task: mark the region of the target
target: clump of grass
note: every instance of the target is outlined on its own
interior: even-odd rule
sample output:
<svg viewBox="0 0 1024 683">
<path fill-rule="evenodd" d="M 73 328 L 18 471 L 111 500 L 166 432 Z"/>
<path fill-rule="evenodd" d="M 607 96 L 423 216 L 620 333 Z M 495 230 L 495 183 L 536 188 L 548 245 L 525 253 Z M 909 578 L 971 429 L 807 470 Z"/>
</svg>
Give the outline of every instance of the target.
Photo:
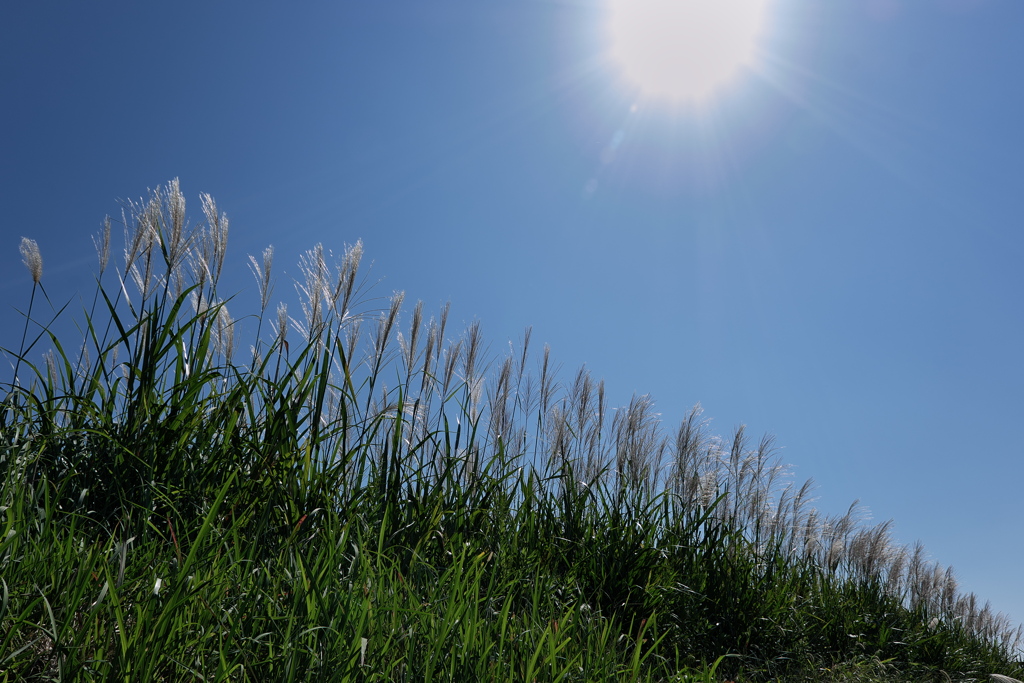
<svg viewBox="0 0 1024 683">
<path fill-rule="evenodd" d="M 953 573 L 892 542 L 888 524 L 865 528 L 855 505 L 843 516 L 823 516 L 811 507 L 811 483 L 795 485 L 779 462 L 770 437 L 752 444 L 742 428 L 726 439 L 711 434 L 698 406 L 667 434 L 648 396 L 612 410 L 602 384 L 582 368 L 566 382 L 553 369 L 548 348 L 533 362 L 529 329 L 507 357 L 488 358 L 479 325 L 453 336 L 446 307 L 429 319 L 418 302 L 403 325 L 404 294 L 395 292 L 378 311 L 367 306 L 359 242 L 335 259 L 319 245 L 302 257 L 297 319 L 273 300 L 273 249 L 248 259 L 260 295 L 255 338 L 241 341 L 220 284 L 226 263 L 228 220 L 207 194 L 200 199 L 205 222 L 190 228 L 177 180 L 124 209 L 124 262 L 110 270 L 110 220 L 97 240 L 100 277 L 82 326 L 85 339 L 66 346 L 33 313 L 42 257 L 23 243 L 33 287 L 20 350 L 8 352 L 14 372 L 0 404 L 0 498 L 4 524 L 0 550 L 0 669 L 9 680 L 654 680 L 967 680 L 995 672 L 1019 676 L 1020 630 L 958 591 Z M 33 362 L 41 342 L 50 349 L 43 363 Z"/>
</svg>

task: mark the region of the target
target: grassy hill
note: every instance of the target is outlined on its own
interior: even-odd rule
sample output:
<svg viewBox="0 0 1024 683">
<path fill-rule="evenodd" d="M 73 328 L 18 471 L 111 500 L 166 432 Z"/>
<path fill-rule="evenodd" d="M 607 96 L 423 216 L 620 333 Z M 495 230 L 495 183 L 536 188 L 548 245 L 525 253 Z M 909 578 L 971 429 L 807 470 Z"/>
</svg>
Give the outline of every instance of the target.
<svg viewBox="0 0 1024 683">
<path fill-rule="evenodd" d="M 260 298 L 255 337 L 241 340 L 218 285 L 226 261 L 227 217 L 204 195 L 204 223 L 188 229 L 184 200 L 176 180 L 127 212 L 125 262 L 112 264 L 110 226 L 97 238 L 100 279 L 77 339 L 57 338 L 36 243 L 21 243 L 33 285 L 20 348 L 5 351 L 14 373 L 0 389 L 0 680 L 146 680 L 351 681 L 492 680 L 793 681 L 986 680 L 991 673 L 1021 677 L 1021 630 L 959 590 L 951 571 L 927 560 L 923 548 L 895 545 L 885 524 L 865 527 L 854 504 L 844 516 L 821 515 L 809 503 L 811 485 L 794 483 L 781 466 L 770 438 L 752 441 L 742 429 L 725 438 L 710 433 L 698 407 L 668 431 L 645 395 L 613 411 L 599 382 L 586 371 L 558 377 L 546 348 L 533 358 L 529 330 L 507 358 L 486 358 L 478 325 L 453 335 L 445 308 L 429 319 L 420 303 L 403 315 L 403 296 L 395 295 L 379 311 L 369 307 L 359 272 L 362 245 L 349 246 L 335 264 L 318 245 L 303 257 L 299 312 L 273 305 L 272 249 L 250 260 Z"/>
</svg>

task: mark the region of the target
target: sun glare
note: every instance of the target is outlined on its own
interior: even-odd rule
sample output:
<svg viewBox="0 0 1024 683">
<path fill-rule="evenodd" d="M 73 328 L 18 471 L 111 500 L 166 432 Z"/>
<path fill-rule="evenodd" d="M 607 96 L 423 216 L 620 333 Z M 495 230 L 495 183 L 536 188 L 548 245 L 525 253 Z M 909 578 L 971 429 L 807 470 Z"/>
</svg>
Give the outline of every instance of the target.
<svg viewBox="0 0 1024 683">
<path fill-rule="evenodd" d="M 750 64 L 754 61 L 756 44 L 764 19 L 766 0 L 609 0 L 612 55 L 628 80 L 640 88 L 646 96 L 696 102 L 702 101 L 733 77 L 741 66 Z"/>
</svg>

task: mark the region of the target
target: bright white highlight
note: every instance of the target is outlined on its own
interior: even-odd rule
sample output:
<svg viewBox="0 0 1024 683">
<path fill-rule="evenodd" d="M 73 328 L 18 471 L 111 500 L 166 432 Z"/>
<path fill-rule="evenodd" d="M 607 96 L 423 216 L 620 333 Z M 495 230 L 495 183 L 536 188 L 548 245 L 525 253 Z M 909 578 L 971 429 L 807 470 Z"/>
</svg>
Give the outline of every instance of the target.
<svg viewBox="0 0 1024 683">
<path fill-rule="evenodd" d="M 641 88 L 645 95 L 678 100 L 701 101 L 734 76 L 740 66 L 754 62 L 756 44 L 764 21 L 766 0 L 609 0 L 612 54 L 627 78 Z"/>
</svg>

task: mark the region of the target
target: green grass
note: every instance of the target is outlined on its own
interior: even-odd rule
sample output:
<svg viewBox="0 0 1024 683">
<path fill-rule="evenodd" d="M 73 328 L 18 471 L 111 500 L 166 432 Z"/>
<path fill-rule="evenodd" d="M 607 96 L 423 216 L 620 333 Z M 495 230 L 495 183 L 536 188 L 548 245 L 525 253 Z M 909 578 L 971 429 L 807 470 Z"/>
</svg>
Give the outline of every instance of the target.
<svg viewBox="0 0 1024 683">
<path fill-rule="evenodd" d="M 429 320 L 418 303 L 403 325 L 401 294 L 373 311 L 359 275 L 361 245 L 350 246 L 335 265 L 319 246 L 302 258 L 301 317 L 270 313 L 272 250 L 251 261 L 260 297 L 245 355 L 218 286 L 226 262 L 227 218 L 204 196 L 205 223 L 189 230 L 176 180 L 126 212 L 125 263 L 109 266 L 109 224 L 97 242 L 101 266 L 95 296 L 79 321 L 84 335 L 70 343 L 52 333 L 61 311 L 48 303 L 35 244 L 22 244 L 33 285 L 20 348 L 5 351 L 14 371 L 0 404 L 0 680 L 497 681 L 793 681 L 982 680 L 994 673 L 1020 677 L 1020 630 L 958 590 L 951 572 L 890 541 L 887 525 L 863 527 L 853 506 L 845 516 L 823 516 L 809 506 L 809 486 L 796 486 L 780 466 L 769 438 L 751 444 L 742 429 L 726 440 L 709 433 L 696 408 L 669 434 L 646 396 L 612 411 L 602 385 L 582 370 L 568 380 L 556 376 L 546 348 L 534 362 L 528 333 L 507 358 L 486 358 L 478 326 L 452 336 L 445 309 Z"/>
</svg>

